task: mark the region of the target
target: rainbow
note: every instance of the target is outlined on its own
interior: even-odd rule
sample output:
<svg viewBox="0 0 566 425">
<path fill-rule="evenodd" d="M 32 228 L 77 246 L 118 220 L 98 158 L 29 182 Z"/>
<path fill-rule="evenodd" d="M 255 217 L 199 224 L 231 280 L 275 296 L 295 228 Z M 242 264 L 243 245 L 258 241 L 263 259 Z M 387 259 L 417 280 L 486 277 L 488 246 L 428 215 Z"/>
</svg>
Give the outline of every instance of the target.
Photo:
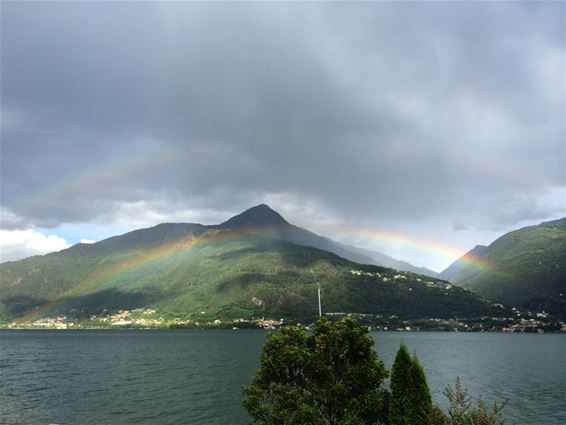
<svg viewBox="0 0 566 425">
<path fill-rule="evenodd" d="M 366 228 L 347 225 L 336 225 L 331 227 L 331 233 L 346 239 L 354 239 L 359 238 L 369 240 L 381 244 L 410 247 L 424 252 L 433 253 L 452 261 L 458 258 L 466 263 L 466 265 L 472 265 L 479 270 L 485 270 L 496 274 L 496 272 L 489 263 L 481 259 L 477 259 L 467 256 L 462 253 L 461 249 L 450 245 L 412 237 L 400 232 L 390 230 L 374 228 Z"/>
<path fill-rule="evenodd" d="M 68 298 L 98 287 L 105 282 L 118 278 L 122 275 L 181 252 L 189 251 L 212 242 L 233 238 L 246 232 L 231 230 L 216 230 L 210 229 L 202 235 L 193 236 L 146 251 L 140 252 L 87 277 L 75 286 L 59 296 L 54 300 L 34 310 L 20 320 L 22 323 L 40 317 L 44 313 L 53 309 Z M 463 256 L 459 250 L 451 246 L 430 241 L 426 241 L 410 237 L 402 233 L 387 230 L 340 226 L 335 233 L 347 235 L 351 237 L 361 237 L 380 242 L 387 242 L 406 245 L 429 251 L 452 258 L 458 257 L 479 270 L 484 270 L 500 274 L 496 271 L 486 262 L 481 260 Z M 269 237 L 272 232 L 277 229 L 265 228 L 260 231 L 254 230 L 253 235 L 265 236 Z"/>
<path fill-rule="evenodd" d="M 199 245 L 203 245 L 212 241 L 233 237 L 234 232 L 228 231 L 220 231 L 203 235 L 202 237 L 198 237 L 190 236 L 182 240 L 160 246 L 156 248 L 138 253 L 87 277 L 76 285 L 53 300 L 37 308 L 18 321 L 22 322 L 26 322 L 39 317 L 44 313 L 53 309 L 68 298 L 84 292 L 96 287 L 103 283 L 116 278 L 133 270 L 150 264 L 183 251 L 188 251 Z"/>
<path fill-rule="evenodd" d="M 111 161 L 103 165 L 96 166 L 79 173 L 58 181 L 53 185 L 19 199 L 14 203 L 14 211 L 26 214 L 34 213 L 49 205 L 62 204 L 71 197 L 79 195 L 87 196 L 98 188 L 117 184 L 123 178 L 134 175 L 138 175 L 149 168 L 154 168 L 179 159 L 178 153 L 170 150 L 158 150 L 154 149 L 130 156 L 124 159 Z"/>
<path fill-rule="evenodd" d="M 541 187 L 562 187 L 560 184 L 532 168 L 524 167 L 518 167 L 511 164 L 500 161 L 494 161 L 491 156 L 482 155 L 472 152 L 467 152 L 463 155 L 461 151 L 451 151 L 449 150 L 442 153 L 442 161 L 447 164 L 456 165 L 458 169 L 464 173 L 468 173 L 474 175 L 486 176 L 486 180 L 493 182 L 499 182 L 519 184 L 524 187 L 540 190 Z M 421 150 L 416 147 L 408 145 L 400 145 L 395 153 L 393 160 L 397 160 L 401 162 L 408 157 L 417 157 L 421 154 Z"/>
</svg>

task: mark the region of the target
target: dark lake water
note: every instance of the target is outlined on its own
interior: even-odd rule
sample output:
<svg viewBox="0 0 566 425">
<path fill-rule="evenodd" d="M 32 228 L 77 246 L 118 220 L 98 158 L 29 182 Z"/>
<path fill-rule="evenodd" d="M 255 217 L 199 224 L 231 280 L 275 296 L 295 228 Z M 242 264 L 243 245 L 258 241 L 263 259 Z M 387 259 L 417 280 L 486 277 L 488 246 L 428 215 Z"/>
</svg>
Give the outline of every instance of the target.
<svg viewBox="0 0 566 425">
<path fill-rule="evenodd" d="M 0 423 L 30 425 L 56 423 L 64 425 L 77 424 L 218 424 L 229 425 L 243 423 L 247 416 L 241 405 L 241 386 L 247 384 L 259 364 L 258 357 L 266 334 L 262 331 L 251 330 L 97 331 L 11 331 L 0 331 Z M 444 405 L 442 390 L 458 376 L 471 393 L 489 400 L 510 399 L 505 415 L 518 424 L 566 425 L 566 335 L 459 333 L 372 333 L 380 356 L 390 368 L 396 351 L 402 338 L 424 365 L 435 402 Z"/>
</svg>

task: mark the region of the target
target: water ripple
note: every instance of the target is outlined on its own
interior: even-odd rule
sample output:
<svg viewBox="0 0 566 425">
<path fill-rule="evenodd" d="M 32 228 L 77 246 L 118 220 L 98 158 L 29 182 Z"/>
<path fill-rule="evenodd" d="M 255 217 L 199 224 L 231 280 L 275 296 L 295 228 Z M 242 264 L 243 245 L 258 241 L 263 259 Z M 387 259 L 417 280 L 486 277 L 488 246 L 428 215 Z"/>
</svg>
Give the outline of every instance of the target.
<svg viewBox="0 0 566 425">
<path fill-rule="evenodd" d="M 1 362 L 0 403 L 2 414 L 0 423 L 8 425 L 36 425 L 50 423 L 95 425 L 102 424 L 194 424 L 229 425 L 246 421 L 246 415 L 241 405 L 241 386 L 248 384 L 259 363 L 258 359 L 265 333 L 259 331 L 192 331 L 115 331 L 0 331 Z M 445 406 L 442 390 L 458 376 L 473 395 L 481 394 L 488 401 L 510 399 L 507 416 L 519 425 L 541 424 L 556 425 L 566 423 L 566 335 L 534 335 L 399 333 L 373 333 L 379 354 L 390 368 L 401 339 L 405 340 L 411 350 L 416 352 L 425 368 L 435 403 Z"/>
</svg>

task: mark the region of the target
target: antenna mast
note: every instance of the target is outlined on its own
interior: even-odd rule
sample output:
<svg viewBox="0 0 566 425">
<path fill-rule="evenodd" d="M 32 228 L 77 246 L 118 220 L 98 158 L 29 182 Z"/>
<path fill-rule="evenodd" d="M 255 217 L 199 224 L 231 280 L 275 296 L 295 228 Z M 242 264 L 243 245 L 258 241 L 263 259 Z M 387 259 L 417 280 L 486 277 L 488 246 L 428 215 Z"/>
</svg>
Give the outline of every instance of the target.
<svg viewBox="0 0 566 425">
<path fill-rule="evenodd" d="M 319 317 L 323 316 L 322 315 L 321 303 L 321 299 L 320 284 L 317 289 L 318 291 L 318 301 Z"/>
</svg>

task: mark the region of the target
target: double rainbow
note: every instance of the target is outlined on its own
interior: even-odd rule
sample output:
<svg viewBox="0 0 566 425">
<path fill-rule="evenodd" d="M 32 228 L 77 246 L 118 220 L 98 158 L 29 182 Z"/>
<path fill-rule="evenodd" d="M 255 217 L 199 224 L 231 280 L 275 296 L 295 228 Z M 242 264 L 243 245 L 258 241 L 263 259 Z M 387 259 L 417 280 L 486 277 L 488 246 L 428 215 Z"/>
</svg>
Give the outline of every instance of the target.
<svg viewBox="0 0 566 425">
<path fill-rule="evenodd" d="M 161 150 L 149 150 L 120 160 L 116 160 L 85 170 L 80 173 L 63 178 L 50 186 L 19 197 L 15 202 L 12 208 L 15 212 L 24 215 L 30 215 L 52 205 L 63 204 L 71 198 L 79 196 L 87 197 L 101 188 L 114 186 L 126 178 L 141 174 L 149 169 L 154 169 L 180 159 L 178 152 L 163 149 Z"/>
</svg>

